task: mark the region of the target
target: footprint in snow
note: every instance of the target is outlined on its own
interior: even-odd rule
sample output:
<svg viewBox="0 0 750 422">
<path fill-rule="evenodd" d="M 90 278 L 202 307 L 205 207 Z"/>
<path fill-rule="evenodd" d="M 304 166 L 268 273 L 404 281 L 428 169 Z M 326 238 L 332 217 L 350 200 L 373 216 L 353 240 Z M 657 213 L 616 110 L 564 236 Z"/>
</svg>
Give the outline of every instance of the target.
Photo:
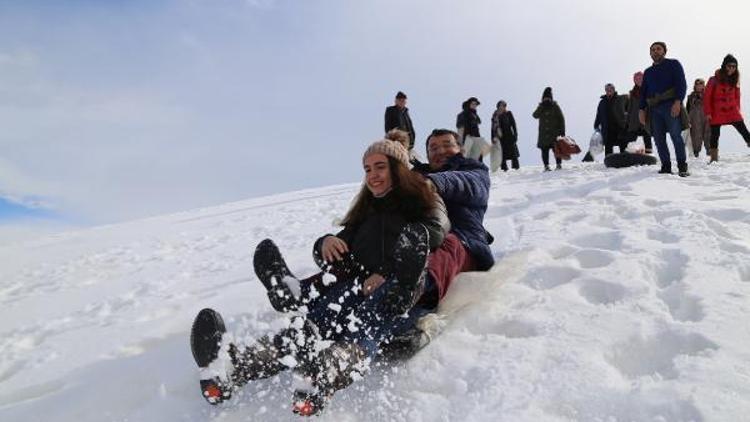
<svg viewBox="0 0 750 422">
<path fill-rule="evenodd" d="M 608 232 L 594 233 L 577 237 L 571 240 L 571 244 L 584 248 L 590 248 L 614 251 L 620 251 L 625 237 L 620 233 L 616 231 L 610 231 Z"/>
<path fill-rule="evenodd" d="M 609 305 L 623 300 L 628 295 L 628 290 L 620 284 L 609 282 L 594 278 L 588 278 L 580 280 L 579 294 L 590 303 L 597 305 Z"/>
<path fill-rule="evenodd" d="M 725 222 L 733 222 L 737 221 L 748 222 L 750 219 L 750 212 L 744 209 L 732 208 L 727 209 L 715 209 L 706 211 L 705 214 L 720 221 Z"/>
<path fill-rule="evenodd" d="M 667 244 L 677 243 L 681 238 L 681 237 L 667 230 L 663 229 L 648 229 L 646 233 L 647 237 L 652 240 Z"/>
<path fill-rule="evenodd" d="M 541 266 L 530 270 L 521 280 L 521 283 L 525 284 L 534 289 L 539 290 L 547 290 L 570 282 L 581 274 L 580 270 L 574 268 L 559 266 Z"/>
<path fill-rule="evenodd" d="M 735 253 L 742 254 L 750 256 L 750 248 L 742 244 L 737 242 L 727 241 L 722 239 L 719 243 L 719 247 L 723 252 L 732 254 Z"/>
<path fill-rule="evenodd" d="M 663 379 L 675 379 L 679 376 L 679 372 L 675 365 L 675 359 L 681 356 L 710 356 L 711 350 L 716 350 L 720 347 L 699 333 L 683 333 L 667 330 L 648 338 L 635 336 L 624 342 L 614 345 L 612 352 L 604 357 L 608 362 L 627 378 L 633 379 L 645 376 L 659 376 Z"/>
<path fill-rule="evenodd" d="M 605 267 L 614 262 L 615 258 L 613 253 L 596 249 L 585 249 L 578 252 L 574 255 L 579 262 L 579 264 L 582 268 L 589 269 Z"/>
<path fill-rule="evenodd" d="M 672 286 L 657 294 L 660 299 L 667 305 L 670 314 L 674 320 L 684 322 L 697 322 L 702 320 L 705 315 L 700 298 L 694 296 L 686 293 L 685 285 L 677 284 Z"/>
<path fill-rule="evenodd" d="M 679 249 L 669 249 L 661 251 L 660 261 L 656 264 L 654 274 L 656 284 L 661 288 L 665 288 L 683 279 L 685 275 L 685 268 L 689 261 L 688 257 L 682 253 Z"/>
</svg>

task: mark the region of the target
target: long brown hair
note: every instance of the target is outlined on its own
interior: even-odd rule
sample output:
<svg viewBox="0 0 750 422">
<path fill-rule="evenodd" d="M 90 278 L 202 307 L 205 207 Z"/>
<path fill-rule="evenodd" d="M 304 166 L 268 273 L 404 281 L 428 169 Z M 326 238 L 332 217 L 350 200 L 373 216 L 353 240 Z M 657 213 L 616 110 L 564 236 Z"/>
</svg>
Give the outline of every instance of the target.
<svg viewBox="0 0 750 422">
<path fill-rule="evenodd" d="M 739 79 L 740 73 L 738 67 L 735 71 L 733 75 L 728 75 L 726 69 L 723 65 L 721 68 L 716 71 L 715 75 L 719 81 L 719 82 L 733 86 L 739 86 Z"/>
<path fill-rule="evenodd" d="M 401 162 L 388 155 L 389 169 L 393 187 L 389 195 L 395 195 L 399 210 L 404 216 L 407 221 L 413 221 L 426 216 L 434 209 L 437 194 L 431 187 L 423 176 L 418 173 L 411 171 Z M 374 197 L 368 188 L 365 181 L 350 208 L 341 223 L 342 226 L 360 224 L 366 217 L 369 209 L 374 201 Z"/>
</svg>

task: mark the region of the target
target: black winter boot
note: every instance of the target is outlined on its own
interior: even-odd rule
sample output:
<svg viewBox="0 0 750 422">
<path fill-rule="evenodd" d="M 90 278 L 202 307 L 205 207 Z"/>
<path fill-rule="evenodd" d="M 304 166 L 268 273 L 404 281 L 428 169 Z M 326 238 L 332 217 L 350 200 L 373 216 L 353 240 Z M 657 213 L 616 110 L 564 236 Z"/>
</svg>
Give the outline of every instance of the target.
<svg viewBox="0 0 750 422">
<path fill-rule="evenodd" d="M 423 224 L 413 223 L 405 226 L 397 239 L 393 254 L 394 266 L 392 275 L 396 282 L 389 289 L 383 302 L 386 314 L 400 315 L 412 308 L 424 290 L 424 280 L 427 257 L 429 253 L 429 234 Z"/>
<path fill-rule="evenodd" d="M 287 312 L 296 310 L 300 306 L 299 289 L 299 282 L 286 265 L 285 261 L 278 248 L 271 239 L 264 239 L 256 248 L 253 261 L 255 273 L 266 289 L 269 300 L 274 309 L 280 312 Z"/>
<path fill-rule="evenodd" d="M 687 162 L 681 162 L 683 163 L 678 163 L 678 175 L 681 177 L 686 177 L 690 175 L 688 171 L 688 167 Z"/>
<path fill-rule="evenodd" d="M 223 335 L 226 331 L 225 325 L 220 314 L 212 309 L 207 308 L 200 311 L 194 321 L 191 331 L 190 343 L 195 362 L 202 369 L 207 368 L 219 355 Z M 224 379 L 212 376 L 200 380 L 201 395 L 211 404 L 215 405 L 231 398 L 232 388 L 231 381 L 228 374 Z"/>
<path fill-rule="evenodd" d="M 662 165 L 661 170 L 657 173 L 662 174 L 672 174 L 671 165 L 671 163 L 662 163 Z"/>
</svg>

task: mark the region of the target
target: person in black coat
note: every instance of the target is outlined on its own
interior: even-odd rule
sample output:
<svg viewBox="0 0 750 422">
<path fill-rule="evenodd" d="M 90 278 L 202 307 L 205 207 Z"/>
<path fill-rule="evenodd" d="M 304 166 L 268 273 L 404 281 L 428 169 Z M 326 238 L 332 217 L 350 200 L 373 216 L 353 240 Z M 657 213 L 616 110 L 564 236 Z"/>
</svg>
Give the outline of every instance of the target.
<svg viewBox="0 0 750 422">
<path fill-rule="evenodd" d="M 403 92 L 399 91 L 396 95 L 395 100 L 395 104 L 386 108 L 384 117 L 385 123 L 385 134 L 394 129 L 402 130 L 408 133 L 410 138 L 409 147 L 409 152 L 413 149 L 415 138 L 415 133 L 408 109 L 406 106 L 407 102 L 407 97 Z"/>
<path fill-rule="evenodd" d="M 476 97 L 471 97 L 462 103 L 462 111 L 457 116 L 456 126 L 458 130 L 459 138 L 459 142 L 463 145 L 464 141 L 467 136 L 480 137 L 479 126 L 481 124 L 481 120 L 478 115 L 476 110 L 480 103 Z"/>
<path fill-rule="evenodd" d="M 600 97 L 593 129 L 600 131 L 603 138 L 605 149 L 605 156 L 613 153 L 614 146 L 617 146 L 621 152 L 625 152 L 627 142 L 625 139 L 625 133 L 627 121 L 626 108 L 627 97 L 618 95 L 613 84 L 609 83 L 605 85 L 605 94 Z"/>
<path fill-rule="evenodd" d="M 499 142 L 502 149 L 502 162 L 500 168 L 504 171 L 508 171 L 507 160 L 511 161 L 513 169 L 519 169 L 519 163 L 518 159 L 520 154 L 517 145 L 517 129 L 515 120 L 511 111 L 507 110 L 507 103 L 502 100 L 497 103 L 497 108 L 492 117 L 492 131 L 493 143 Z"/>
</svg>

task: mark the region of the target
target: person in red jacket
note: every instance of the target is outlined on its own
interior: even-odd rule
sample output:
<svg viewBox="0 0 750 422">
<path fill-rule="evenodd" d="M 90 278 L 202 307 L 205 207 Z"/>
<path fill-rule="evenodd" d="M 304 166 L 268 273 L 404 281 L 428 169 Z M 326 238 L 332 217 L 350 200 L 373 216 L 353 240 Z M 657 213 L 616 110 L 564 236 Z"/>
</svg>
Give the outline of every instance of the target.
<svg viewBox="0 0 750 422">
<path fill-rule="evenodd" d="M 731 124 L 741 135 L 750 148 L 750 133 L 747 128 L 740 110 L 740 97 L 739 72 L 736 58 L 729 53 L 723 60 L 721 67 L 715 72 L 715 76 L 710 78 L 704 95 L 704 111 L 711 127 L 710 150 L 709 148 L 710 162 L 718 161 L 718 142 L 720 134 L 720 126 Z"/>
</svg>

